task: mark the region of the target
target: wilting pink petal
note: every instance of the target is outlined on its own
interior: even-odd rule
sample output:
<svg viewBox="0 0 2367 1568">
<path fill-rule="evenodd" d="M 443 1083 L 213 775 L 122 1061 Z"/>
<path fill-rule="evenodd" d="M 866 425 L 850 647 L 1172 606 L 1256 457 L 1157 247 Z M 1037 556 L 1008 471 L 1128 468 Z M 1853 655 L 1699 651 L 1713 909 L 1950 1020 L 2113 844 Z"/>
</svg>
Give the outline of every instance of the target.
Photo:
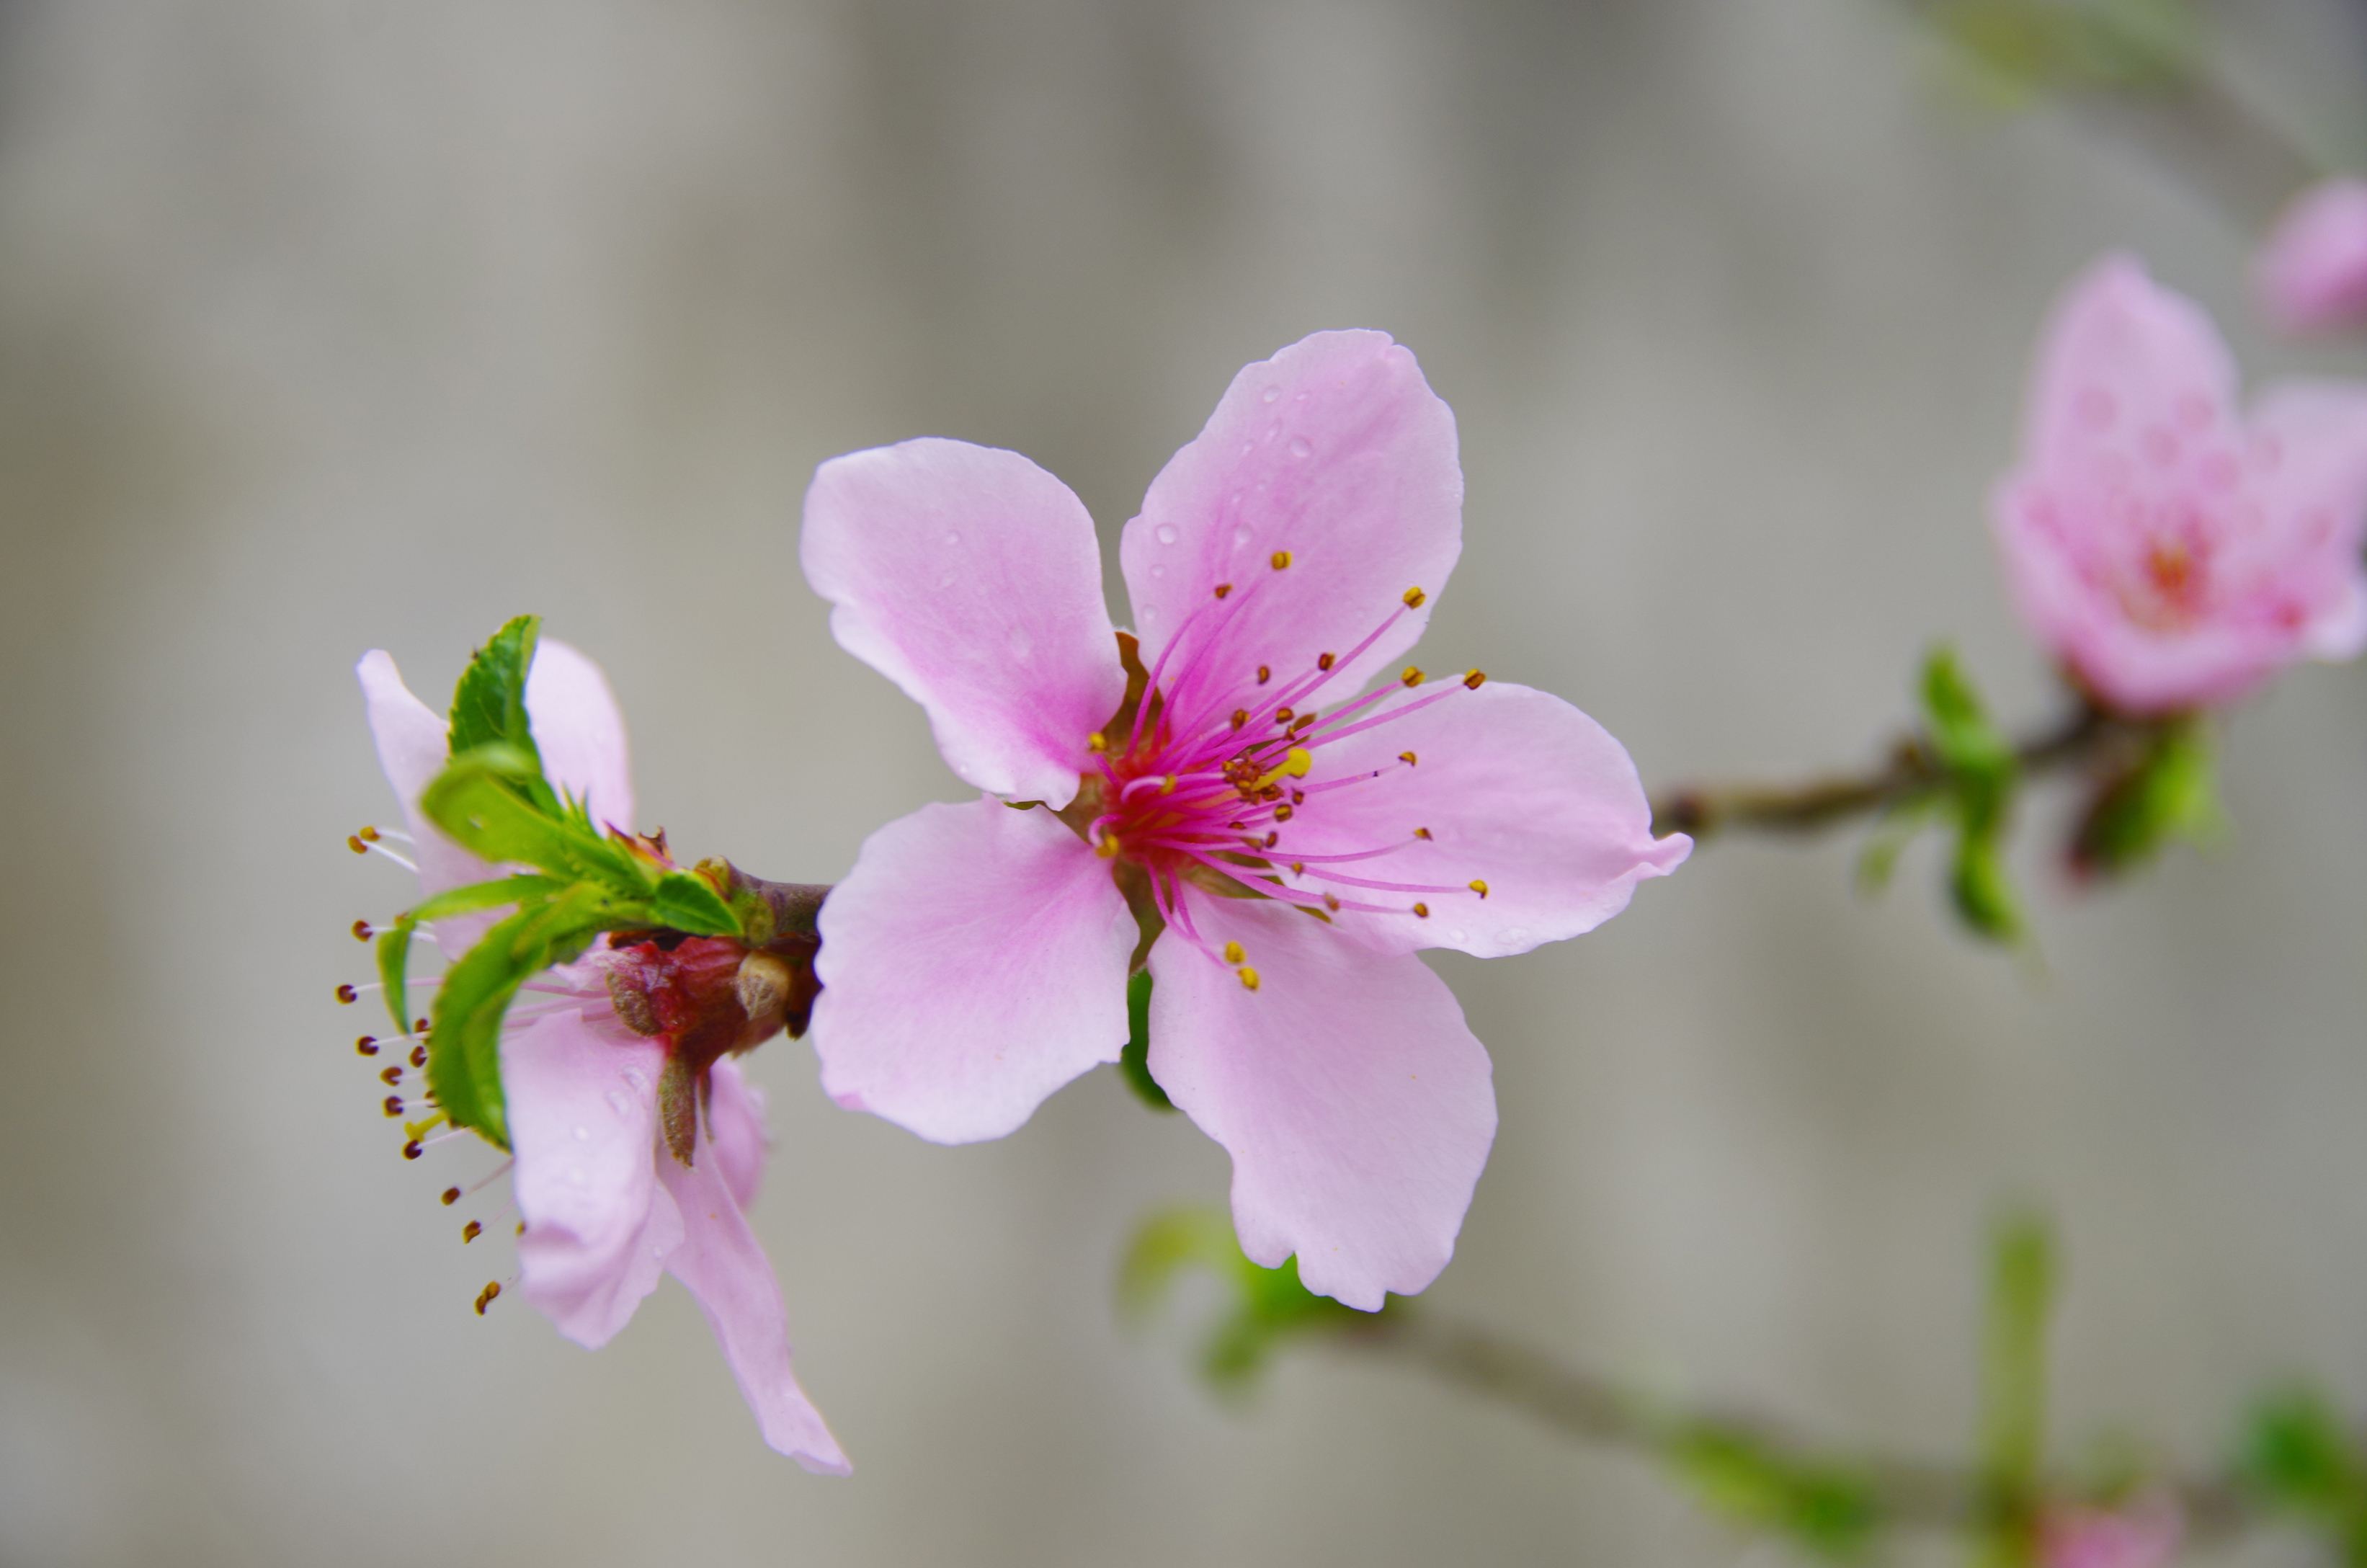
<svg viewBox="0 0 2367 1568">
<path fill-rule="evenodd" d="M 692 1165 L 662 1156 L 656 1165 L 680 1217 L 683 1237 L 666 1266 L 698 1301 L 768 1445 L 815 1473 L 850 1474 L 852 1466 L 794 1375 L 785 1305 L 770 1265 L 749 1228 L 712 1144 L 703 1142 Z"/>
<path fill-rule="evenodd" d="M 2348 657 L 2362 634 L 2359 540 L 2367 501 L 2367 398 L 2358 387 L 2316 387 L 2270 393 L 2248 424 L 2235 410 L 2235 369 L 2209 321 L 2191 302 L 2154 284 L 2132 260 L 2103 261 L 2071 288 L 2042 344 L 2022 466 L 1999 488 L 1994 522 L 2018 608 L 2039 638 L 2102 701 L 2124 711 L 2153 713 L 2228 702 L 2247 694 L 2278 668 L 2305 655 Z"/>
<path fill-rule="evenodd" d="M 666 1256 L 681 1240 L 680 1225 L 668 1206 L 654 1206 L 655 1086 L 665 1055 L 659 1042 L 586 1023 L 578 1012 L 542 1017 L 504 1034 L 501 1065 L 515 1167 L 513 1186 L 526 1227 L 518 1241 L 522 1293 L 571 1340 L 596 1349 L 621 1329 L 661 1278 Z"/>
<path fill-rule="evenodd" d="M 1258 665 L 1291 673 L 1312 667 L 1325 651 L 1341 655 L 1338 689 L 1352 692 L 1412 646 L 1431 610 L 1401 603 L 1410 587 L 1438 595 L 1460 554 L 1463 486 L 1454 415 L 1429 388 L 1412 354 L 1378 331 L 1320 332 L 1238 373 L 1200 435 L 1176 453 L 1150 485 L 1140 514 L 1125 527 L 1119 553 L 1148 665 L 1183 631 L 1193 653 L 1189 687 L 1168 687 L 1182 701 L 1245 686 Z M 1220 584 L 1235 585 L 1226 603 L 1212 598 Z M 1353 659 L 1348 655 L 1387 622 L 1387 629 Z M 1273 570 L 1276 551 L 1288 551 L 1288 570 Z"/>
<path fill-rule="evenodd" d="M 1625 908 L 1638 882 L 1673 871 L 1693 846 L 1686 836 L 1652 837 L 1650 806 L 1628 753 L 1594 721 L 1557 696 L 1491 680 L 1478 688 L 1316 752 L 1308 797 L 1281 833 L 1274 858 L 1307 868 L 1290 878 L 1291 885 L 1354 899 L 1374 897 L 1373 881 L 1393 884 L 1429 913 L 1397 915 L 1374 922 L 1378 938 L 1390 946 L 1452 948 L 1481 957 L 1503 957 L 1590 931 Z M 1327 863 L 1321 857 L 1393 844 L 1384 856 Z M 1362 775 L 1369 780 L 1358 787 L 1324 787 Z"/>
<path fill-rule="evenodd" d="M 893 681 L 926 710 L 942 755 L 957 777 L 983 790 L 1063 806 L 1074 796 L 1082 739 L 1107 721 L 1122 699 L 1125 684 L 1103 595 L 1097 546 L 1091 517 L 1067 486 L 1015 453 L 931 437 L 852 454 L 821 464 L 807 497 L 800 554 L 810 584 L 833 605 L 832 631 L 842 646 Z"/>
<path fill-rule="evenodd" d="M 2263 308 L 2282 328 L 2297 334 L 2348 324 L 2367 315 L 2367 180 L 2341 178 L 2324 182 L 2296 199 L 2280 219 L 2256 261 L 2256 282 Z"/>
<path fill-rule="evenodd" d="M 727 1059 L 717 1062 L 710 1071 L 710 1094 L 706 1120 L 726 1181 L 736 1201 L 744 1211 L 754 1200 L 760 1188 L 769 1142 L 765 1120 L 766 1099 L 763 1090 L 750 1082 L 738 1063 Z"/>
<path fill-rule="evenodd" d="M 602 672 L 589 658 L 567 644 L 547 637 L 539 640 L 524 694 L 529 720 L 548 779 L 563 791 L 586 801 L 593 822 L 631 830 L 635 817 L 625 731 L 620 710 Z"/>
<path fill-rule="evenodd" d="M 1192 903 L 1197 933 L 1215 948 L 1236 942 L 1259 980 L 1251 991 L 1230 967 L 1170 934 L 1152 949 L 1150 1071 L 1176 1104 L 1232 1154 L 1234 1221 L 1245 1255 L 1269 1267 L 1296 1253 L 1305 1287 L 1362 1310 L 1378 1310 L 1387 1290 L 1408 1295 L 1424 1289 L 1445 1266 L 1493 1138 L 1497 1121 L 1489 1060 L 1446 986 L 1410 953 L 1378 953 L 1274 902 L 1200 897 Z"/>
<path fill-rule="evenodd" d="M 1103 862 L 1048 810 L 1019 810 L 985 799 L 963 805 L 929 805 L 877 831 L 822 908 L 818 972 L 823 983 L 812 1027 L 826 1090 L 940 1143 L 1000 1137 L 1016 1129 L 1049 1094 L 1092 1066 L 1116 1061 L 1128 1034 L 1125 993 L 1127 960 L 1138 939 L 1135 923 Z"/>
</svg>

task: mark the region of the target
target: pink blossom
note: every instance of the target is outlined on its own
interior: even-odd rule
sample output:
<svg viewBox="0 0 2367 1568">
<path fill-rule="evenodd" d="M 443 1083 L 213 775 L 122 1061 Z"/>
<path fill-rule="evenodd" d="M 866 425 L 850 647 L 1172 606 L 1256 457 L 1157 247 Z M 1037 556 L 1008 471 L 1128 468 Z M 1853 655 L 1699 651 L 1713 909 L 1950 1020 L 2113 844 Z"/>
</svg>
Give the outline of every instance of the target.
<svg viewBox="0 0 2367 1568">
<path fill-rule="evenodd" d="M 2165 1496 L 2151 1494 L 2122 1508 L 2064 1506 L 2048 1509 L 2039 1522 L 2037 1560 L 2042 1568 L 2163 1568 L 2174 1560 L 2183 1535 L 2182 1518 L 2176 1504 Z"/>
<path fill-rule="evenodd" d="M 658 1088 L 667 1045 L 629 1029 L 616 1017 L 604 971 L 613 956 L 597 950 L 531 984 L 506 1022 L 500 1062 L 515 1163 L 511 1180 L 524 1228 L 517 1241 L 521 1292 L 576 1344 L 596 1349 L 622 1328 L 664 1272 L 678 1278 L 699 1302 L 768 1444 L 814 1472 L 846 1474 L 851 1466 L 794 1377 L 783 1299 L 768 1262 L 742 1214 L 759 1187 L 765 1149 L 762 1096 L 729 1060 L 713 1065 L 705 1119 L 688 1165 L 672 1156 L 660 1135 Z M 526 699 L 537 744 L 552 782 L 585 799 L 595 820 L 629 825 L 634 813 L 621 718 L 599 669 L 575 650 L 544 638 L 528 676 Z M 447 724 L 406 689 L 390 655 L 374 650 L 357 666 L 381 765 L 402 802 L 426 893 L 499 874 L 442 835 L 424 819 L 416 802 L 447 761 Z M 432 934 L 447 959 L 458 959 L 482 932 L 489 917 L 439 921 Z M 415 1140 L 437 1119 L 413 1128 Z"/>
<path fill-rule="evenodd" d="M 1993 516 L 2012 594 L 2033 631 L 2100 700 L 2126 712 L 2160 713 L 2228 702 L 2249 693 L 2277 669 L 2300 658 L 2349 659 L 2367 642 L 2367 581 L 2361 571 L 2361 524 L 2367 524 L 2367 386 L 2299 382 L 2269 390 L 2245 415 L 2237 410 L 2237 372 L 2214 326 L 2194 303 L 2153 283 L 2135 260 L 2111 256 L 2076 281 L 2056 309 L 2039 351 L 2020 467 L 1999 487 Z"/>
<path fill-rule="evenodd" d="M 2296 199 L 2282 216 L 2257 258 L 2255 282 L 2263 308 L 2282 329 L 2298 334 L 2356 323 L 2367 315 L 2367 181 L 2342 177 L 2321 183 Z"/>
<path fill-rule="evenodd" d="M 830 1093 L 944 1143 L 1009 1134 L 1061 1084 L 1119 1056 L 1127 1036 L 1126 977 L 1149 935 L 1150 1071 L 1172 1098 L 1232 1154 L 1235 1225 L 1248 1256 L 1272 1267 L 1296 1253 L 1306 1286 L 1365 1310 L 1425 1287 L 1445 1265 L 1497 1125 L 1489 1058 L 1418 949 L 1505 956 L 1594 928 L 1689 853 L 1682 835 L 1657 840 L 1633 762 L 1603 728 L 1557 697 L 1469 673 L 1433 682 L 1395 665 L 1418 637 L 1460 550 L 1462 483 L 1454 421 L 1407 351 L 1378 332 L 1321 333 L 1239 372 L 1204 431 L 1159 474 L 1119 548 L 1140 640 L 1112 632 L 1091 517 L 1066 486 L 1018 454 L 934 438 L 855 453 L 822 465 L 807 497 L 801 559 L 841 643 L 923 704 L 946 762 L 982 799 L 925 807 L 874 834 L 823 908 L 814 1037 Z"/>
</svg>

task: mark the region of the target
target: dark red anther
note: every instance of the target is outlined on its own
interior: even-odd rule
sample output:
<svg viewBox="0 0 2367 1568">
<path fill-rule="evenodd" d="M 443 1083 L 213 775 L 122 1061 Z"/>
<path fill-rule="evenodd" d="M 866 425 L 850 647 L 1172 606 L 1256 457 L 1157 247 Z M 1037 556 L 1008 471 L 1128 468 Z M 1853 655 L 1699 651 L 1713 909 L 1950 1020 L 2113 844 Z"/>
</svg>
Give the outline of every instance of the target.
<svg viewBox="0 0 2367 1568">
<path fill-rule="evenodd" d="M 489 1282 L 479 1294 L 475 1300 L 474 1308 L 476 1314 L 481 1317 L 485 1315 L 488 1305 L 501 1294 L 501 1285 L 497 1282 Z"/>
<path fill-rule="evenodd" d="M 440 1196 L 441 1203 L 447 1208 L 454 1205 L 463 1194 L 460 1187 L 455 1186 L 447 1188 Z"/>
<path fill-rule="evenodd" d="M 482 1232 L 483 1227 L 480 1221 L 472 1220 L 465 1224 L 462 1233 L 462 1238 L 464 1244 L 473 1242 Z"/>
<path fill-rule="evenodd" d="M 424 1068 L 427 1059 L 427 1050 L 424 1044 L 413 1047 L 408 1058 L 413 1068 Z"/>
<path fill-rule="evenodd" d="M 335 990 L 336 1000 L 342 1005 L 349 1005 L 357 1001 L 359 994 L 356 986 L 351 983 L 340 983 Z"/>
<path fill-rule="evenodd" d="M 379 1074 L 382 1083 L 390 1086 L 397 1085 L 402 1078 L 403 1070 L 400 1063 L 384 1068 Z"/>
<path fill-rule="evenodd" d="M 373 928 L 366 919 L 357 919 L 351 928 L 357 940 L 366 943 L 371 940 L 376 934 Z"/>
<path fill-rule="evenodd" d="M 357 1039 L 356 1047 L 357 1053 L 365 1057 L 376 1055 L 380 1048 L 374 1036 L 364 1034 Z"/>
<path fill-rule="evenodd" d="M 402 1148 L 402 1156 L 406 1161 L 416 1160 L 424 1154 L 424 1144 L 421 1141 L 414 1139 L 406 1142 Z"/>
<path fill-rule="evenodd" d="M 403 1112 L 403 1101 L 400 1096 L 391 1095 L 385 1097 L 382 1104 L 385 1116 L 390 1119 L 399 1118 Z"/>
</svg>

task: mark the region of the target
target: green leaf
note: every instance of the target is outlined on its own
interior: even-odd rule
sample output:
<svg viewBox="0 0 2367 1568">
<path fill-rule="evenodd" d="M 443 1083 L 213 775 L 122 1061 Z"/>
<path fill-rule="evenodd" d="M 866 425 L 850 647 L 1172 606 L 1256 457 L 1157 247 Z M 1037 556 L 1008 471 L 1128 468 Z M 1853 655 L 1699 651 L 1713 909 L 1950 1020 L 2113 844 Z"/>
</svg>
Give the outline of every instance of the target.
<svg viewBox="0 0 2367 1568">
<path fill-rule="evenodd" d="M 1139 1227 L 1122 1261 L 1119 1278 L 1119 1304 L 1127 1316 L 1141 1318 L 1161 1302 L 1181 1273 L 1195 1267 L 1212 1273 L 1228 1288 L 1230 1302 L 1205 1343 L 1201 1358 L 1202 1373 L 1219 1393 L 1245 1392 L 1285 1340 L 1316 1332 L 1369 1326 L 1376 1318 L 1305 1290 L 1294 1257 L 1274 1269 L 1256 1265 L 1240 1253 L 1229 1220 L 1217 1211 L 1184 1208 L 1156 1214 Z"/>
<path fill-rule="evenodd" d="M 1950 650 L 1942 646 L 1929 654 L 1922 673 L 1920 693 L 1929 743 L 1944 776 L 1944 798 L 1957 825 L 1957 845 L 1951 863 L 1950 892 L 1959 915 L 1976 933 L 2000 941 L 2015 939 L 2022 929 L 2019 903 L 2003 861 L 2019 769 L 2012 745 L 1989 720 L 1983 701 Z"/>
<path fill-rule="evenodd" d="M 526 702 L 526 685 L 538 640 L 539 617 L 524 614 L 508 621 L 476 653 L 457 684 L 450 718 L 450 753 L 456 756 L 489 744 L 505 744 L 529 759 L 534 777 L 541 778 L 540 759 L 532 734 Z"/>
<path fill-rule="evenodd" d="M 2354 1444 L 2331 1402 L 2316 1387 L 2297 1386 L 2277 1392 L 2261 1401 L 2249 1418 L 2238 1466 L 2247 1485 L 2271 1503 L 2293 1512 L 2329 1519 L 2361 1505 L 2364 1483 Z"/>
<path fill-rule="evenodd" d="M 1810 1551 L 1836 1562 L 1863 1558 L 1882 1524 L 1882 1512 L 1874 1488 L 1863 1476 L 1842 1466 L 1800 1459 L 1750 1430 L 1727 1424 L 1705 1422 L 1682 1426 L 1669 1438 L 1665 1452 L 1681 1478 L 1710 1509 L 1745 1525 L 1781 1532 Z"/>
<path fill-rule="evenodd" d="M 399 915 L 392 926 L 379 935 L 375 951 L 387 1006 L 400 1031 L 409 1033 L 413 1023 L 407 997 L 407 958 L 417 926 L 437 919 L 547 898 L 560 892 L 561 885 L 544 877 L 519 875 L 449 889 Z"/>
<path fill-rule="evenodd" d="M 2154 856 L 2169 842 L 2206 845 L 2225 832 L 2225 820 L 2217 795 L 2214 754 L 2207 722 L 2202 715 L 2189 715 L 2169 722 L 2153 733 L 2135 764 L 2104 781 L 2077 828 L 2072 846 L 2073 863 L 2080 869 L 2108 875 L 2132 869 Z"/>
<path fill-rule="evenodd" d="M 1931 796 L 1915 796 L 1902 801 L 1888 809 L 1877 822 L 1860 851 L 1856 865 L 1856 885 L 1861 895 L 1873 898 L 1886 891 L 1895 872 L 1897 861 L 1908 844 L 1929 825 L 1936 806 Z"/>
<path fill-rule="evenodd" d="M 1151 975 L 1146 971 L 1130 975 L 1127 991 L 1130 1035 L 1122 1051 L 1119 1065 L 1122 1077 L 1148 1107 L 1162 1111 L 1174 1111 L 1172 1101 L 1150 1074 L 1148 1065 L 1149 1030 L 1149 1009 L 1152 985 Z"/>
<path fill-rule="evenodd" d="M 441 1109 L 456 1127 L 471 1128 L 505 1148 L 508 1144 L 499 1051 L 502 1020 L 520 987 L 536 973 L 578 956 L 595 934 L 618 923 L 616 905 L 596 888 L 575 886 L 554 898 L 521 909 L 499 922 L 445 974 L 433 1009 L 426 1078 Z"/>
<path fill-rule="evenodd" d="M 457 756 L 421 795 L 422 812 L 449 836 L 482 859 L 497 863 L 525 863 L 561 881 L 594 883 L 615 896 L 647 900 L 657 879 L 642 859 L 583 820 L 580 813 L 556 814 L 534 794 L 540 782 L 529 757 L 506 744 L 493 744 Z"/>
<path fill-rule="evenodd" d="M 740 937 L 743 935 L 740 920 L 729 904 L 701 877 L 683 871 L 667 871 L 657 880 L 651 901 L 651 923 L 698 936 Z"/>
</svg>

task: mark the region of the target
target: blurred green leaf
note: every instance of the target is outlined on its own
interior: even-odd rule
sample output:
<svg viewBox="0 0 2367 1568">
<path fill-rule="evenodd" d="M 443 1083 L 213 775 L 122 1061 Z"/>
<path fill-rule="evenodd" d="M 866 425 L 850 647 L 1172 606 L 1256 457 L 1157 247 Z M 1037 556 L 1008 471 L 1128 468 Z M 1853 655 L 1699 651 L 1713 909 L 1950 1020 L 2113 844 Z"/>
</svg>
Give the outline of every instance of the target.
<svg viewBox="0 0 2367 1568">
<path fill-rule="evenodd" d="M 740 920 L 732 909 L 704 879 L 689 872 L 669 871 L 658 878 L 651 899 L 651 923 L 698 936 L 739 937 L 743 935 Z"/>
<path fill-rule="evenodd" d="M 2214 750 L 2206 719 L 2190 714 L 2165 723 L 2149 737 L 2143 751 L 2131 767 L 2105 780 L 2077 826 L 2072 846 L 2073 863 L 2080 869 L 2108 875 L 2132 869 L 2157 854 L 2168 843 L 2209 844 L 2225 831 L 2225 820 L 2217 794 Z"/>
<path fill-rule="evenodd" d="M 1143 1102 L 1157 1110 L 1174 1111 L 1172 1101 L 1151 1074 L 1148 1066 L 1149 1031 L 1149 1009 L 1153 982 L 1147 970 L 1130 975 L 1127 987 L 1127 1005 L 1130 1034 L 1120 1057 L 1119 1065 L 1122 1076 Z"/>
<path fill-rule="evenodd" d="M 2316 1387 L 2297 1386 L 2272 1392 L 2257 1405 L 2247 1426 L 2238 1467 L 2246 1483 L 2268 1501 L 2289 1511 L 2323 1518 L 2333 1518 L 2360 1506 L 2362 1485 L 2358 1452 L 2333 1403 Z"/>
<path fill-rule="evenodd" d="M 2004 106 L 2019 106 L 2048 91 L 2143 90 L 2172 86 L 2191 77 L 2204 60 L 2204 35 L 2198 8 L 2189 0 L 1940 0 L 1925 8 L 1931 22 L 1974 73 L 1974 85 Z"/>
<path fill-rule="evenodd" d="M 1999 1220 L 1992 1236 L 1982 1363 L 1980 1458 L 1990 1526 L 1981 1560 L 1999 1568 L 2016 1568 L 2034 1561 L 2048 1387 L 2047 1339 L 2057 1287 L 2057 1271 L 2052 1231 L 2042 1215 L 2023 1210 Z"/>
<path fill-rule="evenodd" d="M 1308 1291 L 1301 1284 L 1295 1257 L 1272 1269 L 1255 1264 L 1240 1253 L 1229 1219 L 1219 1211 L 1188 1208 L 1157 1212 L 1139 1226 L 1122 1260 L 1117 1289 L 1121 1309 L 1129 1318 L 1144 1318 L 1162 1304 L 1182 1275 L 1196 1269 L 1213 1275 L 1227 1290 L 1229 1302 L 1204 1345 L 1200 1370 L 1219 1393 L 1239 1393 L 1250 1387 L 1281 1343 L 1313 1333 L 1370 1326 L 1381 1314 L 1364 1313 Z"/>
<path fill-rule="evenodd" d="M 2012 744 L 1989 721 L 1984 703 L 1951 650 L 1942 646 L 1927 657 L 1920 685 L 1928 740 L 1945 778 L 1944 798 L 1957 823 L 1957 842 L 1951 862 L 1950 892 L 1959 916 L 1977 934 L 2001 942 L 2015 939 L 2022 929 L 2019 904 L 2004 859 L 2019 768 Z"/>
<path fill-rule="evenodd" d="M 1740 1524 L 1781 1533 L 1809 1551 L 1833 1561 L 1854 1561 L 1866 1554 L 1882 1525 L 1882 1512 L 1875 1493 L 1864 1477 L 1842 1466 L 1801 1459 L 1758 1434 L 1729 1424 L 1700 1423 L 1682 1428 L 1670 1437 L 1665 1451 L 1679 1476 L 1708 1508 Z"/>
</svg>

